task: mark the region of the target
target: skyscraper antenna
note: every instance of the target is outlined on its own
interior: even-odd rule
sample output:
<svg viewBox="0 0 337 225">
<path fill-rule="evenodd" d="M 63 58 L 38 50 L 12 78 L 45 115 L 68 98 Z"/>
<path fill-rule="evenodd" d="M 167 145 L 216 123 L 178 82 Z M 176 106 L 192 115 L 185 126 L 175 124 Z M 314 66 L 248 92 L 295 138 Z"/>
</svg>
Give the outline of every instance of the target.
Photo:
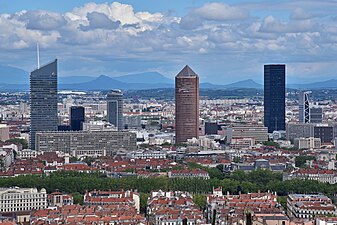
<svg viewBox="0 0 337 225">
<path fill-rule="evenodd" d="M 39 43 L 37 43 L 37 69 L 41 68 L 40 67 L 40 56 L 39 47 Z"/>
</svg>

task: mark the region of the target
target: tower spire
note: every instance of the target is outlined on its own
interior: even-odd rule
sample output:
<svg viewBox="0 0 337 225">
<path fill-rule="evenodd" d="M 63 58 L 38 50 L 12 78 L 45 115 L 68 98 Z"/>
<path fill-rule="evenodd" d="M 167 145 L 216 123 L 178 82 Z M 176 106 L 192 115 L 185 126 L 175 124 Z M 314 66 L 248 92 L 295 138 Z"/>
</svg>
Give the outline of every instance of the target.
<svg viewBox="0 0 337 225">
<path fill-rule="evenodd" d="M 40 53 L 39 48 L 39 44 L 37 41 L 37 69 L 40 69 Z"/>
</svg>

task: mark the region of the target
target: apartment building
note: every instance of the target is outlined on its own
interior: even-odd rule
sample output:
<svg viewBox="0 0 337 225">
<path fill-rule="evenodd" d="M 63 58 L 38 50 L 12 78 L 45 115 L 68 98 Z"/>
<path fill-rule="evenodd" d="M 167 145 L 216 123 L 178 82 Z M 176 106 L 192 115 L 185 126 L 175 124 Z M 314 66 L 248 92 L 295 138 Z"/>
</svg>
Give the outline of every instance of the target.
<svg viewBox="0 0 337 225">
<path fill-rule="evenodd" d="M 287 200 L 287 213 L 290 218 L 298 218 L 311 219 L 320 216 L 332 215 L 335 216 L 337 215 L 336 206 L 332 204 L 331 199 L 326 196 L 319 194 L 289 194 Z"/>
<path fill-rule="evenodd" d="M 56 132 L 36 132 L 36 150 L 41 151 L 60 151 L 71 155 L 76 157 L 89 156 L 93 157 L 102 156 L 110 156 L 119 151 L 132 151 L 136 150 L 136 134 L 134 133 L 123 131 L 78 131 Z"/>
</svg>

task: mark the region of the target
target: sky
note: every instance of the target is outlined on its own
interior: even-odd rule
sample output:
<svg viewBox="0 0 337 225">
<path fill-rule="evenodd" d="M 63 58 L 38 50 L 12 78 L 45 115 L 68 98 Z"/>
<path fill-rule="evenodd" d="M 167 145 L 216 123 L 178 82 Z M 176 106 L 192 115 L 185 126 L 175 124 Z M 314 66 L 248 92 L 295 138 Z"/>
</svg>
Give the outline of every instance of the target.
<svg viewBox="0 0 337 225">
<path fill-rule="evenodd" d="M 286 63 L 287 73 L 287 83 L 307 83 L 337 78 L 337 0 L 280 0 L 276 1 L 250 0 L 213 1 L 199 0 L 121 0 L 117 1 L 57 0 L 0 0 L 0 64 L 12 66 L 30 71 L 37 67 L 36 44 L 39 42 L 41 65 L 58 58 L 59 76 L 98 76 L 102 74 L 112 76 L 151 71 L 157 71 L 172 79 L 187 64 L 199 75 L 202 82 L 225 84 L 246 79 L 252 79 L 259 82 L 263 81 L 263 64 Z"/>
</svg>

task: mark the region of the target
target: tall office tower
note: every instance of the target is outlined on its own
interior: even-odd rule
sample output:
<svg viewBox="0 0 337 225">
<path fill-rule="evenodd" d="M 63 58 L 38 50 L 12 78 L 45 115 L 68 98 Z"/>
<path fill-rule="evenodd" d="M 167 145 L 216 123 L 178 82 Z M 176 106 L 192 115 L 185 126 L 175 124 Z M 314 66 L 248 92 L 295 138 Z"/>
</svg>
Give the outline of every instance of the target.
<svg viewBox="0 0 337 225">
<path fill-rule="evenodd" d="M 198 138 L 199 130 L 199 77 L 190 67 L 186 65 L 177 75 L 175 78 L 175 115 L 176 143 L 181 143 L 185 142 L 193 137 Z"/>
<path fill-rule="evenodd" d="M 124 126 L 123 121 L 123 95 L 121 91 L 119 90 L 111 90 L 107 95 L 107 118 L 108 122 L 116 126 L 118 130 L 123 130 Z"/>
<path fill-rule="evenodd" d="M 300 91 L 299 94 L 299 122 L 302 123 L 309 123 L 310 121 L 310 113 L 309 102 L 308 93 L 303 91 Z"/>
<path fill-rule="evenodd" d="M 285 130 L 285 65 L 264 65 L 264 124 L 268 129 L 268 133 L 271 133 L 276 130 Z"/>
<path fill-rule="evenodd" d="M 321 108 L 312 107 L 311 109 L 310 107 L 310 123 L 322 123 L 323 121 L 323 109 Z"/>
<path fill-rule="evenodd" d="M 31 149 L 35 150 L 35 136 L 36 132 L 41 131 L 58 131 L 58 125 L 57 102 L 58 98 L 57 91 L 57 60 L 55 59 L 54 61 L 39 68 L 31 72 L 30 77 L 30 114 L 31 118 L 30 135 L 30 145 Z"/>
<path fill-rule="evenodd" d="M 85 120 L 85 108 L 81 106 L 72 106 L 70 109 L 70 124 L 71 130 L 75 131 L 79 131 L 82 130 L 82 124 Z"/>
</svg>

